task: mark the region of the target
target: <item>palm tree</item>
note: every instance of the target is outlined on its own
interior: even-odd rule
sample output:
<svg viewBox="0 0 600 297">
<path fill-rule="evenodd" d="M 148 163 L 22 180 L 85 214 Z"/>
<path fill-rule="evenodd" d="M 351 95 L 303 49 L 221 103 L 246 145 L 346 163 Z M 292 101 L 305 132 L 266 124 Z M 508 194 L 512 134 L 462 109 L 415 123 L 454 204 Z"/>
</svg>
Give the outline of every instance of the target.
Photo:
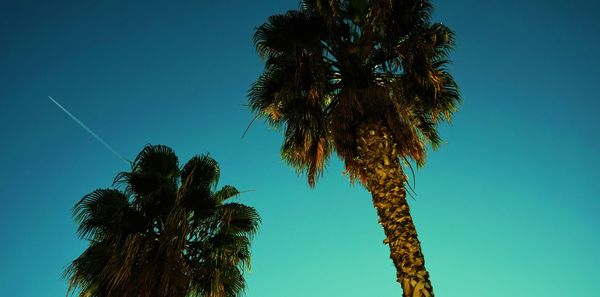
<svg viewBox="0 0 600 297">
<path fill-rule="evenodd" d="M 203 296 L 212 297 L 234 297 L 243 291 L 245 284 L 242 272 L 250 263 L 250 239 L 257 230 L 260 220 L 259 216 L 254 208 L 228 200 L 241 193 L 231 185 L 217 189 L 220 172 L 217 162 L 207 155 L 195 156 L 180 168 L 177 156 L 170 148 L 160 145 L 148 145 L 139 154 L 132 164 L 132 171 L 118 174 L 114 182 L 123 189 L 99 189 L 83 197 L 74 207 L 74 217 L 79 226 L 78 233 L 81 238 L 89 240 L 89 246 L 64 272 L 70 283 L 69 293 L 79 288 L 81 297 L 132 296 L 165 297 Z"/>
<path fill-rule="evenodd" d="M 272 16 L 255 32 L 254 41 L 258 53 L 265 61 L 264 71 L 249 91 L 249 105 L 257 117 L 263 117 L 271 125 L 284 131 L 284 140 L 281 149 L 282 158 L 301 173 L 306 173 L 311 187 L 320 175 L 332 151 L 336 152 L 344 162 L 351 180 L 359 180 L 369 191 L 386 236 L 384 243 L 389 245 L 391 257 L 397 271 L 397 281 L 401 284 L 405 296 L 434 296 L 417 235 L 406 198 L 405 182 L 407 178 L 402 165 L 410 166 L 411 159 L 420 167 L 424 164 L 429 144 L 435 149 L 442 143 L 436 129 L 440 122 L 449 121 L 459 102 L 460 98 L 454 78 L 446 70 L 447 56 L 453 45 L 453 33 L 447 26 L 431 22 L 431 3 L 425 0 L 307 0 L 301 2 L 299 9 Z"/>
</svg>

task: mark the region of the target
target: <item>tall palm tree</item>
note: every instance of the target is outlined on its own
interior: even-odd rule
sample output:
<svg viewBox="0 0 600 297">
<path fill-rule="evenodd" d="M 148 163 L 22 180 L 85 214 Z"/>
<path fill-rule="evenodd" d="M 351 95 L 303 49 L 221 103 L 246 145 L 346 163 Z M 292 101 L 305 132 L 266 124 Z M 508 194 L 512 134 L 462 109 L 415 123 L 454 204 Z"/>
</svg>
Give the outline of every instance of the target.
<svg viewBox="0 0 600 297">
<path fill-rule="evenodd" d="M 406 198 L 405 183 L 407 179 L 402 166 L 412 160 L 420 167 L 424 164 L 428 145 L 436 148 L 442 143 L 436 129 L 440 122 L 449 121 L 460 100 L 456 83 L 446 69 L 447 56 L 453 45 L 453 33 L 447 26 L 431 22 L 431 3 L 426 0 L 307 0 L 301 2 L 299 9 L 272 16 L 255 33 L 254 40 L 257 51 L 266 62 L 264 72 L 252 86 L 249 95 L 249 105 L 258 117 L 264 117 L 270 125 L 284 130 L 284 140 L 281 149 L 282 158 L 301 173 L 305 172 L 312 187 L 333 150 L 342 158 L 351 180 L 358 180 L 369 190 L 381 224 L 384 230 L 392 259 L 397 271 L 397 281 L 401 284 L 405 296 L 434 296 L 417 235 Z"/>
<path fill-rule="evenodd" d="M 261 219 L 254 208 L 228 200 L 241 193 L 235 188 L 227 185 L 217 189 L 220 172 L 217 162 L 207 155 L 195 156 L 180 168 L 177 156 L 170 148 L 160 145 L 148 145 L 139 154 L 132 164 L 132 171 L 118 174 L 115 181 L 122 189 L 99 189 L 83 197 L 74 207 L 74 217 L 79 226 L 78 233 L 81 238 L 89 240 L 89 247 L 64 271 L 70 283 L 69 293 L 79 288 L 81 297 L 133 296 L 166 297 L 202 296 L 211 297 L 234 297 L 243 291 L 245 284 L 242 272 L 250 263 L 250 240 L 257 230 Z"/>
</svg>

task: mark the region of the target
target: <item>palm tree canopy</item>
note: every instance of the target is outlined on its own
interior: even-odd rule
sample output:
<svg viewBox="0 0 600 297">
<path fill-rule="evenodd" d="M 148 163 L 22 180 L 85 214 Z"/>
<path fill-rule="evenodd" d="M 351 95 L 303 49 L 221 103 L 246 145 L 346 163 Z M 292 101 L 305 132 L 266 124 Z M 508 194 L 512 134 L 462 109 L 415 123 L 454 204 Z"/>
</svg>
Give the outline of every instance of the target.
<svg viewBox="0 0 600 297">
<path fill-rule="evenodd" d="M 216 161 L 207 155 L 195 156 L 180 168 L 176 154 L 170 148 L 160 145 L 148 145 L 140 153 L 132 164 L 132 171 L 120 173 L 115 180 L 115 184 L 124 185 L 124 191 L 117 189 L 99 189 L 83 197 L 75 206 L 73 210 L 79 236 L 90 241 L 90 246 L 64 271 L 70 282 L 70 292 L 79 287 L 81 296 L 236 296 L 243 291 L 245 284 L 242 271 L 250 262 L 250 240 L 258 229 L 260 217 L 254 208 L 229 200 L 240 193 L 235 187 L 227 185 L 217 189 L 220 171 Z"/>
<path fill-rule="evenodd" d="M 431 22 L 431 3 L 426 0 L 303 0 L 299 9 L 272 16 L 255 33 L 254 40 L 257 51 L 265 61 L 265 71 L 251 87 L 248 98 L 250 106 L 257 116 L 262 116 L 273 126 L 284 130 L 284 142 L 281 149 L 282 157 L 300 172 L 306 172 L 309 184 L 314 185 L 315 180 L 322 172 L 325 163 L 333 149 L 344 161 L 352 177 L 357 176 L 358 168 L 354 159 L 357 154 L 356 136 L 359 125 L 370 122 L 381 123 L 390 129 L 398 146 L 397 153 L 399 158 L 410 158 L 420 165 L 424 164 L 428 143 L 435 149 L 442 143 L 437 131 L 438 123 L 450 120 L 460 100 L 456 83 L 446 68 L 449 52 L 454 44 L 452 31 L 444 25 Z"/>
</svg>

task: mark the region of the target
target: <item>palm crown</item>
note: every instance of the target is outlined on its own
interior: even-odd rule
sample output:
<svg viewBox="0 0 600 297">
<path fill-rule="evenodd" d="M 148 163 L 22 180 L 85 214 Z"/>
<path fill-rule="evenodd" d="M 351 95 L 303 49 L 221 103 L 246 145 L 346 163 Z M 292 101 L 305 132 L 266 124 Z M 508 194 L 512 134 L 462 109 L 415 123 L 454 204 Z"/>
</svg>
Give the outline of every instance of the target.
<svg viewBox="0 0 600 297">
<path fill-rule="evenodd" d="M 307 0 L 301 2 L 300 9 L 273 16 L 255 32 L 254 41 L 258 52 L 266 61 L 265 70 L 251 88 L 249 95 L 250 106 L 258 116 L 264 116 L 272 126 L 285 129 L 285 138 L 281 149 L 283 158 L 301 172 L 307 172 L 309 184 L 314 186 L 315 178 L 320 175 L 333 147 L 344 162 L 352 177 L 359 176 L 359 166 L 355 159 L 357 155 L 357 130 L 363 123 L 375 123 L 388 127 L 398 145 L 397 157 L 413 159 L 419 166 L 424 163 L 427 144 L 437 147 L 441 141 L 435 128 L 440 121 L 449 121 L 459 99 L 456 82 L 446 70 L 447 56 L 453 45 L 453 33 L 446 26 L 430 21 L 431 6 L 428 0 L 399 1 L 395 0 Z"/>
<path fill-rule="evenodd" d="M 217 189 L 220 171 L 217 162 L 207 155 L 195 156 L 180 168 L 177 157 L 171 149 L 162 145 L 155 146 L 149 145 L 142 150 L 132 165 L 132 171 L 118 174 L 114 182 L 124 185 L 124 191 L 116 189 L 99 189 L 85 196 L 74 206 L 74 216 L 77 223 L 79 237 L 90 240 L 90 246 L 65 270 L 72 289 L 80 288 L 80 296 L 237 296 L 245 286 L 242 269 L 250 263 L 250 239 L 257 230 L 260 219 L 254 208 L 227 200 L 240 194 L 232 185 Z"/>
</svg>

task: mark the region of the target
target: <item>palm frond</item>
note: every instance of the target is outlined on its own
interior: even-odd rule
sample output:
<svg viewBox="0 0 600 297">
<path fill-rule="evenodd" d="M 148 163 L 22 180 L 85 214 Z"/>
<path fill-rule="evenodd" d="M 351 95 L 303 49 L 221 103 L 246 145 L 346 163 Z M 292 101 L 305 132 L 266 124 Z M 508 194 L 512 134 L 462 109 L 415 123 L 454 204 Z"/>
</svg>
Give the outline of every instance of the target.
<svg viewBox="0 0 600 297">
<path fill-rule="evenodd" d="M 270 17 L 266 23 L 257 28 L 253 38 L 256 49 L 260 56 L 265 60 L 270 58 L 279 56 L 285 53 L 297 53 L 302 50 L 314 50 L 319 51 L 321 47 L 320 39 L 325 35 L 324 29 L 326 28 L 322 19 L 315 14 L 305 11 L 290 11 L 285 14 L 274 15 Z"/>
<path fill-rule="evenodd" d="M 186 189 L 201 188 L 205 188 L 214 189 L 219 180 L 220 174 L 220 169 L 216 161 L 208 155 L 198 155 L 191 158 L 184 166 L 181 171 L 182 186 Z"/>
<path fill-rule="evenodd" d="M 99 189 L 85 196 L 77 203 L 73 209 L 73 215 L 78 227 L 77 232 L 81 239 L 90 236 L 93 238 L 103 238 L 112 234 L 119 234 L 122 232 L 121 225 L 124 213 L 129 209 L 129 204 L 128 197 L 118 190 L 103 189 Z"/>
<path fill-rule="evenodd" d="M 383 48 L 389 49 L 393 49 L 397 44 L 415 31 L 430 24 L 432 8 L 430 1 L 426 0 L 393 0 L 391 1 L 373 1 L 370 12 L 368 22 L 371 30 L 375 32 L 375 36 L 380 40 Z"/>
<path fill-rule="evenodd" d="M 219 207 L 217 214 L 221 223 L 221 229 L 224 232 L 242 235 L 253 236 L 258 230 L 261 219 L 255 208 L 238 203 L 227 203 Z"/>
<path fill-rule="evenodd" d="M 292 79 L 287 72 L 281 70 L 281 68 L 271 67 L 264 72 L 251 87 L 248 95 L 250 108 L 255 112 L 257 117 L 265 117 L 272 127 L 278 128 L 282 126 L 283 120 L 283 116 L 282 112 L 283 102 L 279 101 L 285 82 L 285 80 Z"/>
<path fill-rule="evenodd" d="M 175 179 L 178 177 L 179 171 L 178 159 L 174 152 L 171 148 L 163 145 L 147 145 L 137 156 L 132 165 L 132 172 L 147 174 L 155 174 L 165 179 Z"/>
<path fill-rule="evenodd" d="M 233 186 L 229 185 L 225 185 L 220 189 L 212 194 L 213 198 L 216 202 L 220 204 L 221 203 L 228 199 L 235 197 L 240 194 L 239 190 Z"/>
<path fill-rule="evenodd" d="M 310 186 L 314 186 L 317 179 L 322 175 L 325 165 L 331 154 L 331 144 L 327 132 L 324 128 L 318 127 L 311 129 L 311 126 L 303 126 L 297 123 L 289 123 L 285 131 L 285 139 L 281 149 L 282 158 L 289 164 L 296 169 L 299 174 L 305 173 L 307 177 Z"/>
</svg>

